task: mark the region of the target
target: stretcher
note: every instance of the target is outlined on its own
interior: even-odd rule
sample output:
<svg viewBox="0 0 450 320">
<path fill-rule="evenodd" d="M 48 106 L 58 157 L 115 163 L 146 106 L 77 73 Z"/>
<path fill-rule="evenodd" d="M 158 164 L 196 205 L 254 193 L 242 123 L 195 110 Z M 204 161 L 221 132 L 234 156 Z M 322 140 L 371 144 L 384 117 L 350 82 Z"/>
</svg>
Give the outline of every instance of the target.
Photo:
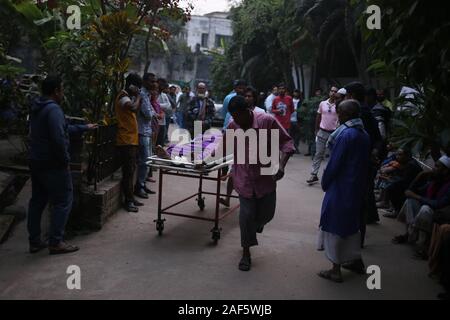
<svg viewBox="0 0 450 320">
<path fill-rule="evenodd" d="M 161 218 L 163 215 L 170 216 L 174 216 L 206 221 L 215 223 L 211 230 L 213 243 L 217 244 L 221 234 L 220 221 L 237 210 L 239 205 L 232 206 L 225 213 L 220 213 L 220 197 L 226 197 L 226 194 L 221 194 L 221 183 L 227 174 L 222 171 L 233 164 L 233 154 L 225 157 L 199 166 L 190 162 L 165 159 L 154 156 L 148 159 L 147 165 L 153 168 L 159 169 L 158 194 L 158 216 L 155 221 L 157 233 L 162 236 L 166 219 Z M 198 191 L 188 197 L 167 206 L 163 208 L 163 196 L 162 192 L 165 176 L 174 176 L 199 180 Z M 175 212 L 171 210 L 175 207 L 194 198 L 200 210 L 204 212 L 205 206 L 205 195 L 215 196 L 215 211 L 213 217 L 198 216 Z M 216 188 L 215 192 L 203 190 L 203 180 L 216 181 Z M 231 198 L 238 198 L 238 196 L 231 195 Z"/>
</svg>

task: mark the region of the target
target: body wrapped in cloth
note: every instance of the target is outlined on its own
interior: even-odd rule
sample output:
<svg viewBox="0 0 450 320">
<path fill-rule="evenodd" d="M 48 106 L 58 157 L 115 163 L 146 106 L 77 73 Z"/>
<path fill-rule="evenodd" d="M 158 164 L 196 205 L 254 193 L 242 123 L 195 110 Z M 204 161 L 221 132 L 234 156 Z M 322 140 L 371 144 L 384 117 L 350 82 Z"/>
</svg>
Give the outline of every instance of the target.
<svg viewBox="0 0 450 320">
<path fill-rule="evenodd" d="M 223 156 L 223 135 L 220 133 L 205 133 L 205 134 L 197 136 L 189 143 L 183 144 L 170 144 L 166 151 L 160 146 L 157 147 L 157 154 L 159 158 L 167 159 L 189 163 L 194 163 L 199 165 L 206 164 L 210 161 Z"/>
</svg>

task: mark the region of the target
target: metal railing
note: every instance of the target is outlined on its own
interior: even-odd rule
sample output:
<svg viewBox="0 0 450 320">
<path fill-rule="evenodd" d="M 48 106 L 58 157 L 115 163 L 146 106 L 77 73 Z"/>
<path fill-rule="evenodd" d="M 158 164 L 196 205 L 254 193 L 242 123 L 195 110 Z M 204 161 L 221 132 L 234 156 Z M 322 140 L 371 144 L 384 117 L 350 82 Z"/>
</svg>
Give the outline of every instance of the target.
<svg viewBox="0 0 450 320">
<path fill-rule="evenodd" d="M 94 184 L 94 189 L 97 190 L 97 184 L 103 180 L 113 175 L 120 167 L 120 162 L 116 153 L 116 143 L 117 125 L 111 125 L 107 126 L 101 126 L 94 132 L 94 141 L 92 147 L 92 152 L 90 157 L 88 173 L 88 180 Z"/>
</svg>

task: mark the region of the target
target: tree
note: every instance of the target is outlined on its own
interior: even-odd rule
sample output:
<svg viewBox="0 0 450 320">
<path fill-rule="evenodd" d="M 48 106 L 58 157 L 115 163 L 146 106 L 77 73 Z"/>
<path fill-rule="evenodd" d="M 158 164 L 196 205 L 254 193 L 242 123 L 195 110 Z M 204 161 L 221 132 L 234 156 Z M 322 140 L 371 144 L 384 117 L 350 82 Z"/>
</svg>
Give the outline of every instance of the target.
<svg viewBox="0 0 450 320">
<path fill-rule="evenodd" d="M 282 20 L 279 13 L 282 8 L 283 0 L 244 0 L 236 7 L 231 10 L 231 18 L 233 22 L 233 37 L 231 42 L 225 51 L 225 60 L 217 55 L 214 63 L 213 74 L 215 86 L 218 86 L 222 70 L 228 70 L 228 84 L 220 86 L 227 87 L 231 85 L 230 79 L 243 78 L 256 87 L 262 90 L 268 89 L 272 84 L 284 81 L 290 86 L 292 82 L 290 63 L 288 53 L 283 49 L 278 36 L 280 24 Z M 216 93 L 222 89 L 215 88 Z M 214 69 L 219 73 L 214 75 Z M 219 66 L 220 62 L 224 65 Z"/>
<path fill-rule="evenodd" d="M 134 38 L 139 35 L 143 35 L 145 39 L 146 70 L 150 63 L 150 41 L 167 41 L 171 35 L 169 29 L 171 21 L 179 21 L 186 22 L 189 18 L 192 7 L 188 2 L 188 7 L 182 8 L 180 0 L 76 0 L 42 1 L 37 3 L 31 0 L 1 0 L 9 10 L 21 18 L 29 29 L 33 29 L 42 43 L 46 43 L 44 48 L 49 50 L 47 56 L 47 67 L 54 71 L 61 73 L 65 79 L 70 79 L 83 70 L 90 70 L 94 75 L 91 79 L 98 79 L 94 83 L 96 95 L 81 96 L 93 98 L 89 103 L 82 98 L 78 99 L 86 102 L 77 101 L 78 89 L 73 87 L 74 94 L 71 105 L 72 111 L 81 110 L 72 108 L 76 106 L 93 107 L 92 114 L 94 120 L 100 120 L 104 104 L 101 100 L 109 96 L 108 104 L 111 108 L 114 97 L 121 86 L 124 73 L 128 71 L 130 48 Z M 67 15 L 66 8 L 72 4 L 80 5 L 82 17 L 82 30 L 67 30 L 64 19 Z M 82 83 L 71 83 L 72 86 L 83 87 Z M 80 48 L 79 52 L 70 52 L 68 48 L 75 49 Z M 53 55 L 58 62 L 53 64 Z M 74 70 L 70 68 L 71 64 Z"/>
<path fill-rule="evenodd" d="M 382 7 L 382 29 L 372 33 L 363 26 L 362 30 L 364 37 L 371 41 L 372 56 L 376 57 L 371 69 L 394 80 L 400 84 L 415 88 L 419 93 L 412 102 L 418 107 L 414 115 L 400 113 L 400 119 L 395 122 L 395 137 L 397 144 L 413 147 L 414 151 L 425 153 L 431 150 L 433 158 L 437 159 L 440 155 L 440 149 L 448 146 L 450 142 L 450 111 L 448 107 L 450 103 L 449 82 L 448 75 L 450 71 L 450 39 L 448 35 L 450 31 L 450 24 L 448 20 L 448 12 L 444 10 L 430 10 L 430 3 L 424 0 L 407 1 L 403 0 L 393 2 L 385 0 L 373 0 L 368 2 Z"/>
<path fill-rule="evenodd" d="M 305 91 L 305 66 L 311 66 L 311 90 L 319 84 L 319 80 L 324 77 L 331 83 L 336 82 L 335 78 L 344 76 L 349 78 L 357 74 L 362 81 L 369 83 L 370 79 L 367 72 L 368 60 L 366 56 L 365 44 L 362 40 L 360 29 L 355 26 L 356 17 L 363 13 L 364 5 L 361 1 L 334 0 L 245 0 L 232 10 L 234 37 L 227 53 L 226 64 L 231 65 L 234 77 L 244 77 L 261 89 L 268 89 L 271 85 L 283 80 L 289 87 L 293 87 L 292 69 L 298 82 L 303 84 L 302 90 Z"/>
<path fill-rule="evenodd" d="M 367 71 L 369 61 L 366 42 L 362 38 L 361 29 L 356 25 L 357 17 L 364 17 L 365 1 L 331 0 L 303 0 L 295 2 L 295 18 L 291 24 L 292 34 L 296 35 L 297 39 L 292 39 L 291 43 L 310 54 L 305 59 L 310 62 L 315 59 L 312 63 L 315 68 L 312 79 L 313 87 L 317 87 L 320 77 L 326 77 L 330 83 L 337 82 L 333 77 L 341 76 L 350 77 L 357 75 L 362 82 L 370 85 L 371 79 Z M 309 46 L 313 50 L 304 50 Z"/>
</svg>

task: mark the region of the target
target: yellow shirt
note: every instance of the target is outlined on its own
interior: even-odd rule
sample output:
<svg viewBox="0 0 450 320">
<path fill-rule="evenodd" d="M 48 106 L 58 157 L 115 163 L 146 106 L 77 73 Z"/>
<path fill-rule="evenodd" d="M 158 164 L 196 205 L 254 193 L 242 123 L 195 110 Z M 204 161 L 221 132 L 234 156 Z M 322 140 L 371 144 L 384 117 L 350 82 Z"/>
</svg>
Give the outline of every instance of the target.
<svg viewBox="0 0 450 320">
<path fill-rule="evenodd" d="M 382 105 L 388 108 L 392 111 L 393 111 L 393 105 L 390 101 L 386 99 L 387 100 L 384 100 L 382 104 L 384 104 Z"/>
<path fill-rule="evenodd" d="M 124 146 L 129 145 L 138 146 L 139 142 L 138 135 L 138 125 L 136 115 L 131 109 L 124 107 L 124 104 L 131 100 L 128 95 L 127 91 L 121 91 L 118 95 L 115 101 L 115 111 L 118 123 L 118 128 L 116 144 L 119 146 Z"/>
</svg>

